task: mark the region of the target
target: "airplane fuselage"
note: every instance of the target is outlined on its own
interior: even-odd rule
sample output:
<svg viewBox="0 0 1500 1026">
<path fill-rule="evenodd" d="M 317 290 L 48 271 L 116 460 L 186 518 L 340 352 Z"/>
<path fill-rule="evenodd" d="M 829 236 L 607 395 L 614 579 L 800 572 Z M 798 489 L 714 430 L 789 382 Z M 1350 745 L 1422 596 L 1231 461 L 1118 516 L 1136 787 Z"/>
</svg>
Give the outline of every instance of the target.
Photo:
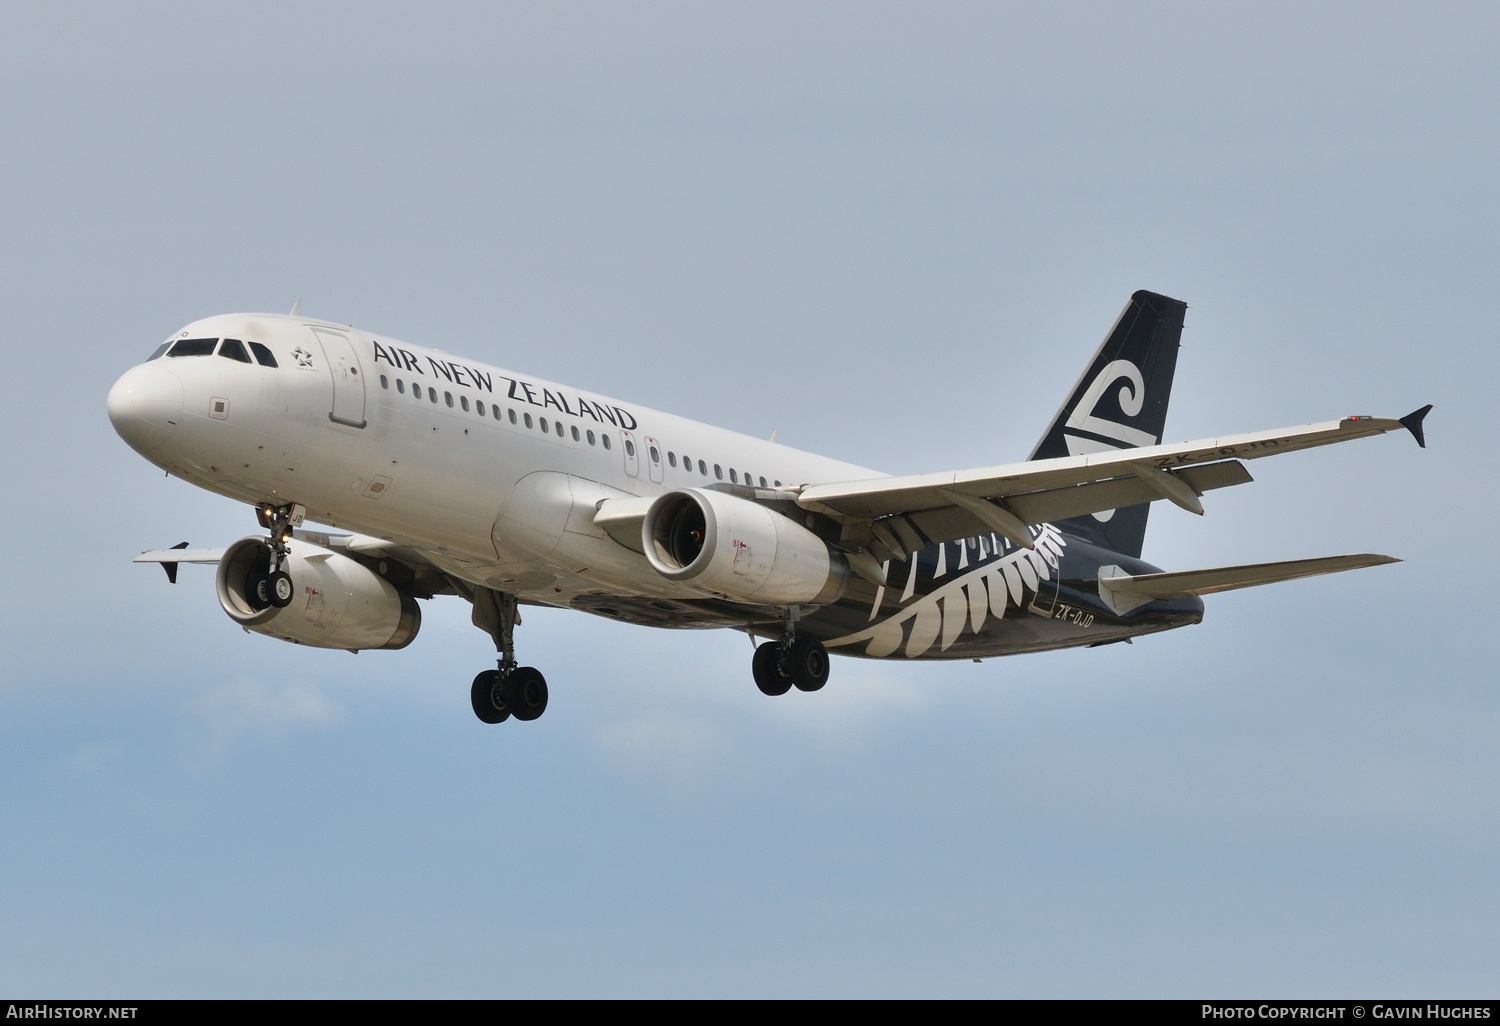
<svg viewBox="0 0 1500 1026">
<path fill-rule="evenodd" d="M 629 403 L 327 322 L 277 315 L 225 315 L 194 322 L 168 340 L 216 340 L 201 355 L 156 357 L 126 372 L 110 395 L 110 414 L 123 437 L 152 462 L 184 480 L 246 503 L 300 503 L 311 520 L 412 548 L 450 575 L 518 598 L 651 626 L 739 628 L 774 638 L 787 610 L 734 603 L 655 573 L 640 552 L 592 523 L 595 510 L 604 499 L 659 496 L 675 489 L 715 489 L 767 501 L 837 547 L 840 524 L 795 507 L 793 489 L 801 484 L 867 480 L 884 474 Z M 850 573 L 835 600 L 799 610 L 798 627 L 843 655 L 976 658 L 1116 641 L 1200 621 L 1204 607 L 1197 597 L 1159 601 L 1120 617 L 1101 599 L 1097 582 L 1102 566 L 1140 575 L 1157 569 L 1047 523 L 1031 530 L 1036 548 L 1026 550 L 994 532 L 927 547 L 884 565 L 885 586 Z M 215 347 L 232 338 L 242 347 Z"/>
</svg>

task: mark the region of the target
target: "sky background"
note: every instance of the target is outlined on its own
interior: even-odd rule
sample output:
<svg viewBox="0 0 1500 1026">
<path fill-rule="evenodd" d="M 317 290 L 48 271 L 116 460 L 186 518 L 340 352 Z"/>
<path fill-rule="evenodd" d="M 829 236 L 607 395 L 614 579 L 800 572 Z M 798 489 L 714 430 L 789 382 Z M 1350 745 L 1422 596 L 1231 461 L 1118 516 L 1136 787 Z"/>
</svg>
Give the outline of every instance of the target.
<svg viewBox="0 0 1500 1026">
<path fill-rule="evenodd" d="M 0 231 L 6 563 L 0 617 L 0 989 L 12 996 L 1493 996 L 1500 987 L 1500 708 L 1493 647 L 1498 272 L 1500 268 L 1500 9 L 1492 5 L 859 4 L 6 5 L 0 27 Z M 552 687 L 542 721 L 487 729 L 469 711 L 467 685 L 494 653 L 457 598 L 425 603 L 422 635 L 401 653 L 322 653 L 243 633 L 217 607 L 209 569 L 184 566 L 176 588 L 134 554 L 181 541 L 213 547 L 257 531 L 251 510 L 159 474 L 113 433 L 103 403 L 111 382 L 189 320 L 226 311 L 303 311 L 896 473 L 949 469 L 1023 459 L 1131 292 L 1140 287 L 1190 303 L 1167 432 L 1173 441 L 1435 404 L 1425 451 L 1396 435 L 1254 463 L 1255 484 L 1210 494 L 1204 519 L 1158 503 L 1144 556 L 1168 570 L 1371 550 L 1405 558 L 1399 565 L 1210 597 L 1202 625 L 1117 647 L 968 663 L 838 660 L 823 692 L 769 700 L 755 691 L 743 634 L 652 632 L 570 612 L 527 610 L 517 644 Z"/>
</svg>

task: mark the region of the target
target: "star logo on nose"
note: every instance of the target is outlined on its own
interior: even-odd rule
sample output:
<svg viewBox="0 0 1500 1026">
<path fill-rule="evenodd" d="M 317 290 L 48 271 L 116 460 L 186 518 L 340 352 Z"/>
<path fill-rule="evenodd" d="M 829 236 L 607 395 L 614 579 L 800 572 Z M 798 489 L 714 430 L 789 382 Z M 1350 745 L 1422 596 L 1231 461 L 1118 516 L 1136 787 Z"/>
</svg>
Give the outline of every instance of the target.
<svg viewBox="0 0 1500 1026">
<path fill-rule="evenodd" d="M 299 346 L 294 350 L 292 354 L 296 361 L 299 368 L 312 368 L 313 364 L 312 355 Z"/>
</svg>

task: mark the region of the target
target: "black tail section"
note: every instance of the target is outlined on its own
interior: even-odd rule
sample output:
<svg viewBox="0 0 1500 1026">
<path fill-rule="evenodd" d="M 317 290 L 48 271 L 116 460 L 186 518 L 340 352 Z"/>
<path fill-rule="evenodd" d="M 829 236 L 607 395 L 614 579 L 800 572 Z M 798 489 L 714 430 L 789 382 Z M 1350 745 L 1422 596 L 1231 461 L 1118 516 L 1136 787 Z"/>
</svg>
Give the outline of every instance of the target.
<svg viewBox="0 0 1500 1026">
<path fill-rule="evenodd" d="M 1146 290 L 1134 294 L 1030 457 L 1034 460 L 1159 444 L 1162 438 L 1187 304 Z M 1123 554 L 1140 557 L 1150 505 L 1144 504 L 1064 521 L 1064 528 Z"/>
</svg>

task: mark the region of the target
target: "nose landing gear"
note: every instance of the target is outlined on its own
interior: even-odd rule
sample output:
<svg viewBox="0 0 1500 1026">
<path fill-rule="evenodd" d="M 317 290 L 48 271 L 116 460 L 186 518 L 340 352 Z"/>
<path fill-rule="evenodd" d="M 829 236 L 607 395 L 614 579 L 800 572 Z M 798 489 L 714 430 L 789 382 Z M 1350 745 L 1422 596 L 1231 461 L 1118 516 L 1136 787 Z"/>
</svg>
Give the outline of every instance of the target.
<svg viewBox="0 0 1500 1026">
<path fill-rule="evenodd" d="M 475 625 L 491 634 L 500 655 L 497 669 L 480 672 L 471 685 L 471 704 L 477 717 L 484 723 L 495 724 L 512 717 L 521 722 L 535 720 L 544 713 L 548 700 L 548 690 L 544 676 L 536 668 L 516 666 L 513 636 L 514 627 L 521 622 L 516 597 L 510 594 L 479 588 L 475 590 L 472 619 Z"/>
<path fill-rule="evenodd" d="M 251 570 L 247 576 L 246 593 L 259 608 L 273 607 L 282 608 L 290 604 L 295 590 L 290 575 L 284 571 L 278 570 L 267 573 Z"/>
<path fill-rule="evenodd" d="M 269 530 L 271 555 L 265 568 L 253 567 L 246 576 L 245 593 L 252 604 L 261 609 L 269 607 L 284 608 L 290 604 L 295 593 L 294 582 L 284 568 L 292 535 L 292 529 L 302 523 L 306 512 L 304 507 L 298 504 L 274 505 L 267 503 L 256 507 L 257 519 L 261 526 Z"/>
</svg>

